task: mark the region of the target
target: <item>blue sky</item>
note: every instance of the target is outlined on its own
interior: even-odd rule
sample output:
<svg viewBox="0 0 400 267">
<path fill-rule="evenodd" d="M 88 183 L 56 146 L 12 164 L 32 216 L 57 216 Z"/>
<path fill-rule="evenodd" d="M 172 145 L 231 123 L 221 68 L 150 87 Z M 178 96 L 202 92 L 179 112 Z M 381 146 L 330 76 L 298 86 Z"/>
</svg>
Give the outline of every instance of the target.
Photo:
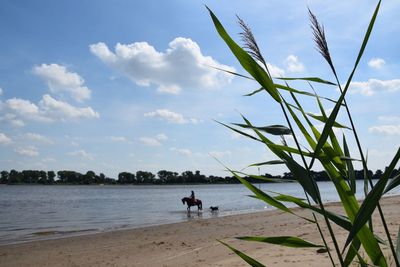
<svg viewBox="0 0 400 267">
<path fill-rule="evenodd" d="M 114 177 L 120 172 L 143 170 L 155 172 L 164 169 L 180 172 L 187 170 L 199 170 L 206 174 L 225 175 L 223 169 L 213 155 L 232 168 L 241 169 L 252 163 L 275 159 L 273 155 L 260 145 L 234 134 L 214 121 L 240 122 L 239 111 L 258 125 L 284 124 L 278 105 L 264 95 L 245 97 L 241 95 L 257 89 L 257 84 L 213 70 L 210 65 L 244 73 L 223 42 L 217 35 L 204 5 L 209 5 L 233 37 L 238 41 L 240 31 L 236 19 L 236 13 L 251 26 L 274 75 L 290 77 L 318 76 L 333 81 L 328 66 L 316 50 L 310 32 L 307 11 L 308 5 L 324 24 L 333 60 L 343 84 L 351 70 L 359 47 L 375 5 L 374 1 L 288 1 L 158 1 L 4 1 L 0 5 L 0 125 L 0 169 L 28 169 L 92 171 Z M 399 145 L 400 127 L 400 114 L 398 107 L 400 88 L 399 53 L 400 2 L 384 1 L 368 46 L 355 76 L 347 99 L 351 107 L 364 149 L 368 150 L 370 169 L 385 168 Z M 317 86 L 319 95 L 337 98 L 339 93 L 334 88 Z M 302 99 L 307 111 L 319 113 L 311 99 Z M 260 171 L 278 174 L 287 171 L 282 167 L 267 167 Z M 339 118 L 346 124 L 346 117 L 342 113 Z M 352 151 L 357 152 L 349 136 Z M 305 90 L 305 85 L 293 84 Z M 325 103 L 327 109 L 332 108 L 329 103 Z M 249 172 L 258 172 L 250 167 Z"/>
</svg>

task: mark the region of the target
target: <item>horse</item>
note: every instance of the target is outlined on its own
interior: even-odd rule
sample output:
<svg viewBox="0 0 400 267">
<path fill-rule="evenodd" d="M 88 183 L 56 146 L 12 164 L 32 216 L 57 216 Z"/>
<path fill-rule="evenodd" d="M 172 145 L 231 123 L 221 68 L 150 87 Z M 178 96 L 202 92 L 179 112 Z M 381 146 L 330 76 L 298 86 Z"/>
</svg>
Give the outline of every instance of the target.
<svg viewBox="0 0 400 267">
<path fill-rule="evenodd" d="M 198 210 L 202 210 L 202 201 L 199 199 L 195 199 L 193 202 L 193 199 L 189 197 L 184 197 L 183 199 L 182 197 L 182 202 L 184 205 L 186 201 L 187 207 L 188 205 L 187 210 L 190 211 L 190 207 L 193 206 L 197 206 L 198 208 Z"/>
</svg>

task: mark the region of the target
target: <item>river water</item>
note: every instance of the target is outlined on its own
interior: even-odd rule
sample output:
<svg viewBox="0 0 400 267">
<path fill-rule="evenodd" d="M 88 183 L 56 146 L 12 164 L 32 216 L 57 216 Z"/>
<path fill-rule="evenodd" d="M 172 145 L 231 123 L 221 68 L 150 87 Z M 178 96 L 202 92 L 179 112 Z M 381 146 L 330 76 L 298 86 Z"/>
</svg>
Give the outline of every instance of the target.
<svg viewBox="0 0 400 267">
<path fill-rule="evenodd" d="M 109 185 L 101 186 L 46 186 L 34 185 L 0 186 L 0 244 L 16 243 L 34 240 L 56 238 L 74 235 L 163 224 L 235 214 L 273 209 L 264 203 L 248 196 L 252 193 L 241 184 L 234 185 L 185 185 L 117 186 Z M 255 185 L 262 189 L 303 197 L 302 189 L 295 183 L 281 183 L 279 184 L 265 184 Z M 181 201 L 182 197 L 189 196 L 191 189 L 195 191 L 196 197 L 203 201 L 203 212 L 197 212 L 197 207 L 192 207 L 192 212 L 188 213 Z M 324 202 L 330 202 L 339 200 L 331 183 L 322 181 L 319 185 Z M 362 181 L 358 181 L 358 197 L 362 198 Z M 219 212 L 211 212 L 208 206 L 219 206 Z M 390 194 L 399 194 L 400 190 L 396 189 Z"/>
</svg>

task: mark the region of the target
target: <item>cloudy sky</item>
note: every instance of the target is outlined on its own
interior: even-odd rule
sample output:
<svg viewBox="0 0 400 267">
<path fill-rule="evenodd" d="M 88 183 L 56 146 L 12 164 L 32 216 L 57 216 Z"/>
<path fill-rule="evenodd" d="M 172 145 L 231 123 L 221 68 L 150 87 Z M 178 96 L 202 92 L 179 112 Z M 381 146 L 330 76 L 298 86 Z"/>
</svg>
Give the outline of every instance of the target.
<svg viewBox="0 0 400 267">
<path fill-rule="evenodd" d="M 93 171 L 115 177 L 121 171 L 145 170 L 154 172 L 164 169 L 180 172 L 187 170 L 199 170 L 206 174 L 224 175 L 223 169 L 214 156 L 232 168 L 241 169 L 252 163 L 275 159 L 264 147 L 237 135 L 215 122 L 240 122 L 240 113 L 244 114 L 257 125 L 284 124 L 277 104 L 263 93 L 249 98 L 242 95 L 257 89 L 257 84 L 216 70 L 210 66 L 243 73 L 242 69 L 216 33 L 204 4 L 211 8 L 234 38 L 240 42 L 236 13 L 251 26 L 274 76 L 294 77 L 317 76 L 329 80 L 334 80 L 328 67 L 316 50 L 310 33 L 307 11 L 308 5 L 324 24 L 334 63 L 339 71 L 339 77 L 344 84 L 352 67 L 375 4 L 371 1 L 305 1 L 196 1 L 52 1 L 48 0 L 32 1 L 3 0 L 0 7 L 0 169 L 28 169 Z M 400 1 L 386 0 L 383 4 L 368 46 L 355 76 L 347 99 L 354 117 L 371 169 L 383 168 L 394 154 L 400 142 L 400 121 L 399 100 L 400 92 L 399 21 Z M 320 95 L 337 98 L 339 94 L 335 88 L 316 86 Z M 301 100 L 309 112 L 319 113 L 312 99 Z M 285 168 L 269 167 L 260 171 L 278 174 L 284 172 Z M 307 85 L 292 84 L 300 89 L 308 90 Z M 339 118 L 346 124 L 346 117 L 342 113 Z M 329 103 L 325 103 L 327 109 L 332 108 Z"/>
</svg>

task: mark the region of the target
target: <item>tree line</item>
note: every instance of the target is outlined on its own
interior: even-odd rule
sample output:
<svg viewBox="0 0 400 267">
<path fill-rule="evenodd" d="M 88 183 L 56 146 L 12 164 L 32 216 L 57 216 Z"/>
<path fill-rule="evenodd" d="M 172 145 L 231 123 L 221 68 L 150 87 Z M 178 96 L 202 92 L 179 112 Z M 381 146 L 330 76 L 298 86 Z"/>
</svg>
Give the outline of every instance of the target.
<svg viewBox="0 0 400 267">
<path fill-rule="evenodd" d="M 124 172 L 119 173 L 117 179 L 108 177 L 102 173 L 98 175 L 93 171 L 88 171 L 84 174 L 74 171 L 65 170 L 57 171 L 29 170 L 18 171 L 14 169 L 10 171 L 0 171 L 0 184 L 65 184 L 89 185 L 92 184 L 180 184 L 229 184 L 240 183 L 234 176 L 217 176 L 211 175 L 207 176 L 202 174 L 198 170 L 194 172 L 190 171 L 185 171 L 180 174 L 176 172 L 164 170 L 158 171 L 156 175 L 150 172 L 144 171 L 137 171 L 136 173 Z M 246 178 L 249 182 L 256 183 L 264 183 L 273 182 L 274 179 L 283 179 L 289 181 L 293 180 L 293 176 L 290 172 L 286 172 L 282 175 L 273 175 L 266 173 L 262 175 L 254 176 L 247 176 Z M 330 180 L 325 171 L 316 172 L 312 170 L 312 174 L 316 181 L 328 181 Z M 383 171 L 378 169 L 374 174 L 370 169 L 369 173 L 374 179 L 378 179 L 382 176 Z M 355 171 L 355 177 L 360 180 L 364 179 L 364 171 Z M 392 177 L 394 177 L 400 169 L 392 171 Z"/>
</svg>

